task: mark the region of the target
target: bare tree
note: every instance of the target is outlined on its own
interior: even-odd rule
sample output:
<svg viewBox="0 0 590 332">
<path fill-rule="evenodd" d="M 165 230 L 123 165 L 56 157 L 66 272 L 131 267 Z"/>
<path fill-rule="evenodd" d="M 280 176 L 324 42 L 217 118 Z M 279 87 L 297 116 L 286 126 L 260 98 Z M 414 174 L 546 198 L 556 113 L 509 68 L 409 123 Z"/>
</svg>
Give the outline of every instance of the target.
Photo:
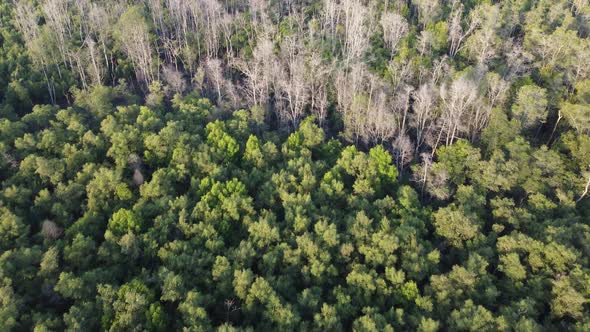
<svg viewBox="0 0 590 332">
<path fill-rule="evenodd" d="M 162 76 L 164 80 L 175 94 L 181 94 L 185 91 L 186 87 L 186 82 L 181 72 L 171 66 L 168 65 L 163 67 L 162 72 Z"/>
<path fill-rule="evenodd" d="M 531 65 L 533 61 L 533 56 L 525 50 L 523 48 L 522 44 L 513 40 L 509 40 L 504 43 L 503 53 L 506 58 L 505 62 L 508 68 L 508 72 L 505 77 L 508 79 L 529 73 L 531 70 Z"/>
<path fill-rule="evenodd" d="M 432 83 L 427 83 L 420 86 L 421 87 L 413 92 L 412 96 L 414 100 L 413 105 L 413 111 L 410 115 L 410 126 L 416 130 L 416 150 L 419 150 L 422 145 L 425 141 L 426 137 L 430 135 L 433 128 L 433 124 L 436 120 L 435 116 L 437 104 L 438 93 L 437 91 Z"/>
<path fill-rule="evenodd" d="M 216 93 L 218 102 L 222 101 L 222 88 L 224 84 L 223 70 L 221 60 L 215 58 L 211 59 L 207 59 L 204 61 L 204 65 L 206 76 Z"/>
<path fill-rule="evenodd" d="M 323 2 L 322 21 L 322 25 L 324 29 L 330 37 L 335 38 L 336 32 L 336 28 L 339 23 L 340 13 L 340 8 L 338 2 L 334 0 L 324 0 Z"/>
<path fill-rule="evenodd" d="M 408 114 L 410 106 L 410 100 L 413 89 L 410 85 L 406 85 L 399 89 L 393 101 L 394 109 L 398 116 L 398 127 L 401 136 L 406 134 L 408 118 Z"/>
<path fill-rule="evenodd" d="M 412 3 L 417 7 L 419 16 L 421 23 L 424 28 L 428 23 L 435 22 L 441 10 L 439 0 L 413 0 Z"/>
<path fill-rule="evenodd" d="M 36 15 L 35 10 L 29 1 L 21 0 L 15 2 L 15 16 L 16 24 L 24 38 L 25 42 L 29 43 L 38 36 L 39 30 L 36 19 Z"/>
<path fill-rule="evenodd" d="M 212 59 L 206 59 L 202 64 L 206 80 L 205 82 L 208 86 L 208 91 L 214 92 L 216 101 L 220 105 L 226 102 L 230 102 L 232 106 L 236 106 L 238 97 L 233 83 L 225 77 L 225 70 L 223 62 L 220 59 L 214 58 Z"/>
<path fill-rule="evenodd" d="M 115 62 L 109 60 L 112 59 L 112 52 L 107 45 L 107 41 L 110 36 L 110 27 L 114 22 L 114 15 L 110 15 L 105 9 L 98 4 L 94 3 L 90 3 L 87 15 L 88 17 L 88 21 L 89 35 L 87 45 L 89 49 L 92 48 L 92 56 L 95 55 L 94 51 L 95 45 L 91 45 L 90 42 L 95 40 L 100 43 L 101 53 L 101 57 L 104 62 L 98 59 L 98 53 L 92 61 L 96 66 L 94 77 L 97 78 L 102 73 L 106 76 L 109 71 L 114 72 L 113 63 Z M 100 66 L 102 62 L 104 69 Z M 102 83 L 102 75 L 100 80 Z"/>
<path fill-rule="evenodd" d="M 497 5 L 481 5 L 473 10 L 478 13 L 477 16 L 481 16 L 481 28 L 478 29 L 466 40 L 465 45 L 467 52 L 470 57 L 478 62 L 478 64 L 483 65 L 496 56 L 496 51 L 497 45 L 500 41 L 496 34 L 496 31 L 500 24 L 500 11 Z"/>
<path fill-rule="evenodd" d="M 56 104 L 55 88 L 55 84 L 48 74 L 49 68 L 52 62 L 52 54 L 49 54 L 48 47 L 40 44 L 40 31 L 36 21 L 37 17 L 34 9 L 30 2 L 22 0 L 15 2 L 15 17 L 16 25 L 22 34 L 26 45 L 31 54 L 31 57 L 35 66 L 41 69 L 43 73 L 47 87 L 49 96 L 52 104 Z M 57 67 L 59 73 L 59 64 Z"/>
<path fill-rule="evenodd" d="M 372 92 L 369 83 L 369 72 L 364 63 L 355 63 L 348 69 L 342 68 L 338 68 L 335 73 L 335 85 L 337 106 L 337 111 L 342 113 L 345 124 L 345 133 L 351 140 L 358 141 L 361 137 L 364 130 L 367 119 L 365 112 L 370 106 L 368 101 L 370 98 L 366 91 Z"/>
<path fill-rule="evenodd" d="M 426 186 L 429 179 L 428 178 L 429 173 L 432 166 L 432 156 L 427 153 L 421 153 L 421 158 L 422 162 L 414 167 L 413 167 L 413 173 L 412 177 L 414 181 L 420 184 L 421 191 L 421 195 L 423 198 Z"/>
<path fill-rule="evenodd" d="M 398 125 L 397 116 L 391 106 L 391 100 L 387 97 L 390 93 L 382 82 L 378 82 L 379 86 L 370 90 L 375 91 L 370 94 L 369 105 L 366 115 L 364 115 L 366 119 L 366 127 L 363 132 L 359 133 L 366 139 L 364 140 L 370 143 L 382 143 L 389 140 L 396 135 L 399 130 Z M 372 85 L 375 85 L 375 79 L 372 79 Z"/>
<path fill-rule="evenodd" d="M 389 12 L 385 12 L 381 17 L 381 26 L 383 30 L 383 34 L 384 40 L 387 46 L 392 53 L 392 55 L 396 51 L 397 45 L 402 38 L 408 33 L 409 26 L 405 18 L 400 15 L 396 13 Z"/>
<path fill-rule="evenodd" d="M 189 46 L 189 34 L 193 29 L 191 15 L 191 10 L 189 6 L 189 2 L 184 1 L 180 0 L 166 0 L 167 4 L 166 6 L 168 10 L 170 17 L 170 23 L 174 30 L 174 36 L 180 40 L 180 44 L 187 50 Z M 200 51 L 200 45 L 197 40 L 197 51 Z M 192 63 L 187 63 L 187 67 L 192 68 Z"/>
<path fill-rule="evenodd" d="M 88 50 L 87 54 L 90 59 L 90 69 L 91 79 L 94 85 L 99 85 L 103 82 L 103 78 L 105 75 L 104 65 L 103 64 L 101 55 L 99 53 L 100 51 L 97 46 L 95 41 L 91 38 L 87 38 L 84 43 Z"/>
<path fill-rule="evenodd" d="M 47 24 L 52 30 L 57 41 L 57 45 L 63 60 L 64 64 L 69 64 L 72 69 L 74 66 L 70 62 L 68 58 L 69 53 L 68 48 L 69 41 L 72 37 L 72 25 L 68 11 L 68 0 L 45 0 L 42 5 L 43 12 L 47 22 Z"/>
<path fill-rule="evenodd" d="M 445 84 L 441 86 L 440 93 L 442 104 L 442 111 L 440 129 L 433 151 L 433 155 L 443 135 L 446 146 L 452 144 L 459 133 L 467 129 L 464 119 L 466 113 L 476 102 L 478 98 L 477 84 L 463 75 L 449 84 Z"/>
<path fill-rule="evenodd" d="M 223 20 L 222 19 L 224 11 L 220 3 L 215 0 L 199 0 L 194 3 L 199 6 L 199 8 L 193 7 L 193 14 L 198 9 L 204 16 L 205 28 L 206 33 L 204 34 L 206 42 L 206 50 L 208 58 L 216 58 L 218 55 L 218 51 L 220 44 L 222 29 L 221 25 Z"/>
<path fill-rule="evenodd" d="M 457 0 L 453 0 L 453 9 L 449 19 L 449 39 L 450 43 L 449 54 L 452 58 L 459 52 L 466 37 L 472 34 L 475 29 L 479 26 L 481 22 L 480 11 L 476 10 L 471 11 L 467 25 L 467 29 L 463 29 L 462 24 L 462 14 L 464 9 L 463 5 Z"/>
<path fill-rule="evenodd" d="M 55 240 L 59 238 L 63 233 L 63 229 L 60 227 L 54 222 L 50 220 L 45 220 L 42 222 L 41 229 L 41 233 L 46 239 Z"/>
<path fill-rule="evenodd" d="M 146 3 L 149 9 L 154 27 L 156 27 L 157 33 L 160 37 L 167 36 L 167 28 L 164 22 L 164 7 L 161 0 L 145 0 Z"/>
<path fill-rule="evenodd" d="M 275 77 L 280 70 L 277 58 L 273 50 L 274 47 L 272 42 L 266 34 L 259 36 L 256 46 L 253 51 L 253 58 L 248 61 L 241 59 L 234 59 L 231 64 L 246 75 L 246 93 L 253 105 L 265 105 L 275 84 Z"/>
<path fill-rule="evenodd" d="M 305 79 L 309 88 L 310 102 L 310 106 L 312 111 L 317 117 L 319 124 L 323 125 L 327 115 L 328 102 L 327 89 L 327 81 L 330 74 L 330 69 L 322 63 L 321 57 L 318 53 L 314 52 L 309 55 L 306 67 Z"/>
<path fill-rule="evenodd" d="M 249 6 L 253 21 L 255 25 L 262 24 L 266 22 L 268 22 L 268 18 L 267 11 L 268 4 L 267 0 L 249 0 Z"/>
<path fill-rule="evenodd" d="M 138 187 L 142 185 L 144 181 L 144 177 L 140 169 L 134 169 L 133 179 L 133 183 Z"/>
<path fill-rule="evenodd" d="M 580 202 L 583 198 L 584 199 L 590 190 L 590 176 L 588 176 L 588 181 L 586 183 L 585 188 L 581 195 L 580 196 L 576 201 L 576 203 Z"/>
<path fill-rule="evenodd" d="M 487 98 L 488 104 L 490 108 L 501 106 L 505 101 L 507 97 L 507 93 L 510 86 L 510 84 L 506 81 L 498 74 L 494 72 L 490 72 L 485 74 L 485 94 Z"/>
<path fill-rule="evenodd" d="M 422 56 L 431 54 L 432 50 L 432 46 L 433 40 L 434 37 L 432 31 L 422 30 L 419 37 L 418 38 L 418 47 L 417 47 L 420 55 Z"/>
<path fill-rule="evenodd" d="M 148 86 L 155 78 L 153 67 L 153 62 L 152 47 L 150 43 L 149 32 L 147 24 L 138 7 L 131 7 L 122 15 L 118 22 L 119 36 L 124 50 L 127 54 L 132 62 L 136 70 L 137 79 L 144 82 Z"/>
<path fill-rule="evenodd" d="M 414 75 L 413 71 L 413 67 L 410 63 L 411 59 L 407 59 L 403 62 L 397 61 L 390 61 L 388 65 L 388 70 L 390 74 L 390 84 L 395 92 L 398 89 L 407 85 L 411 85 Z"/>
<path fill-rule="evenodd" d="M 344 46 L 345 62 L 347 65 L 354 61 L 358 60 L 365 54 L 369 44 L 367 22 L 368 18 L 367 9 L 359 0 L 343 0 L 342 5 L 344 15 L 345 33 L 345 41 Z"/>
<path fill-rule="evenodd" d="M 433 84 L 438 84 L 439 81 L 443 78 L 450 73 L 451 69 L 448 61 L 448 57 L 446 55 L 439 58 L 441 59 L 436 59 L 433 64 L 430 74 L 430 80 L 431 80 Z"/>
<path fill-rule="evenodd" d="M 277 85 L 280 99 L 282 99 L 284 107 L 279 107 L 279 112 L 280 118 L 286 119 L 292 126 L 296 128 L 305 111 L 305 107 L 308 101 L 309 93 L 306 80 L 306 71 L 304 54 L 302 54 L 302 46 L 299 40 L 289 37 L 282 43 L 282 54 L 281 58 L 284 62 L 282 65 L 283 68 L 282 73 L 284 74 L 277 77 Z"/>
<path fill-rule="evenodd" d="M 393 142 L 393 146 L 394 150 L 396 167 L 397 167 L 399 171 L 398 175 L 401 179 L 404 169 L 413 158 L 414 151 L 412 142 L 408 135 L 400 133 L 397 137 Z"/>
</svg>

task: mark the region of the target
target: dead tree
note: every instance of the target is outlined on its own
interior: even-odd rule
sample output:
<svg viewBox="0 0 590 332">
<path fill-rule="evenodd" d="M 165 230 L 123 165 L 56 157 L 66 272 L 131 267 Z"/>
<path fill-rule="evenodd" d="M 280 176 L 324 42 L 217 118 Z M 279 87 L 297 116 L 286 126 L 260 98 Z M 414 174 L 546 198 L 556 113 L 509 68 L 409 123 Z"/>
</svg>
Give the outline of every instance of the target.
<svg viewBox="0 0 590 332">
<path fill-rule="evenodd" d="M 478 27 L 481 22 L 480 12 L 473 10 L 467 23 L 467 29 L 463 29 L 462 24 L 462 15 L 464 7 L 458 0 L 453 0 L 453 9 L 449 21 L 449 39 L 450 45 L 449 50 L 449 54 L 452 58 L 459 52 L 466 37 L 472 34 L 474 30 Z"/>
<path fill-rule="evenodd" d="M 22 34 L 27 48 L 31 54 L 31 56 L 33 63 L 36 67 L 40 68 L 44 76 L 50 100 L 52 104 L 56 104 L 55 88 L 55 84 L 51 78 L 50 80 L 49 69 L 53 56 L 47 52 L 45 47 L 40 44 L 39 36 L 40 32 L 37 24 L 35 11 L 32 5 L 27 1 L 22 0 L 15 3 L 15 18 L 16 26 Z M 57 65 L 58 73 L 59 71 L 59 65 Z"/>
<path fill-rule="evenodd" d="M 418 151 L 424 143 L 427 136 L 429 136 L 433 129 L 433 125 L 436 121 L 436 110 L 437 106 L 438 92 L 432 83 L 425 83 L 412 93 L 413 103 L 413 111 L 410 115 L 410 126 L 416 130 L 416 150 Z"/>
<path fill-rule="evenodd" d="M 411 140 L 408 135 L 400 133 L 394 141 L 392 145 L 394 149 L 395 161 L 396 166 L 399 171 L 398 175 L 400 179 L 406 166 L 410 163 L 413 158 L 414 151 L 414 147 Z"/>
<path fill-rule="evenodd" d="M 396 50 L 397 46 L 399 42 L 408 32 L 409 26 L 407 22 L 404 17 L 396 13 L 389 12 L 385 12 L 381 17 L 380 23 L 383 30 L 383 37 L 386 45 L 393 55 Z"/>
<path fill-rule="evenodd" d="M 442 138 L 447 146 L 453 143 L 458 136 L 460 132 L 466 129 L 466 125 L 464 122 L 464 117 L 467 111 L 474 105 L 478 98 L 477 85 L 463 75 L 449 84 L 445 84 L 441 86 L 440 93 L 442 104 L 442 112 L 440 120 L 440 130 L 433 149 L 434 154 Z"/>
<path fill-rule="evenodd" d="M 153 58 L 152 51 L 152 47 L 150 42 L 148 26 L 138 7 L 130 7 L 121 17 L 118 23 L 119 37 L 125 52 L 133 64 L 136 71 L 138 81 L 143 81 L 148 86 L 155 79 Z"/>
<path fill-rule="evenodd" d="M 287 38 L 282 47 L 283 52 L 281 58 L 283 61 L 282 66 L 283 70 L 281 71 L 283 74 L 277 77 L 278 94 L 284 103 L 284 107 L 279 107 L 279 117 L 287 120 L 295 129 L 298 125 L 299 121 L 303 116 L 309 97 L 309 92 L 306 77 L 305 59 L 302 53 L 302 46 L 299 41 L 293 38 Z"/>
<path fill-rule="evenodd" d="M 345 33 L 344 51 L 345 63 L 347 65 L 361 58 L 365 54 L 369 44 L 367 23 L 368 17 L 367 9 L 359 0 L 344 0 L 342 6 L 344 15 Z"/>
</svg>

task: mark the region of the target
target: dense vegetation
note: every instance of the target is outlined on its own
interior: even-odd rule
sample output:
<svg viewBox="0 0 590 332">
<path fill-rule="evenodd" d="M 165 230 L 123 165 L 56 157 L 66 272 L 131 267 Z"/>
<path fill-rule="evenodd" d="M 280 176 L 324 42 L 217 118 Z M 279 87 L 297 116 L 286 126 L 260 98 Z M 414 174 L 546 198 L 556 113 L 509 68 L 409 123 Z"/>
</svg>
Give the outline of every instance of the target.
<svg viewBox="0 0 590 332">
<path fill-rule="evenodd" d="M 354 331 L 589 331 L 590 321 L 590 5 L 587 0 L 343 1 L 206 0 L 182 1 L 0 0 L 0 331 L 207 331 L 211 330 Z"/>
</svg>

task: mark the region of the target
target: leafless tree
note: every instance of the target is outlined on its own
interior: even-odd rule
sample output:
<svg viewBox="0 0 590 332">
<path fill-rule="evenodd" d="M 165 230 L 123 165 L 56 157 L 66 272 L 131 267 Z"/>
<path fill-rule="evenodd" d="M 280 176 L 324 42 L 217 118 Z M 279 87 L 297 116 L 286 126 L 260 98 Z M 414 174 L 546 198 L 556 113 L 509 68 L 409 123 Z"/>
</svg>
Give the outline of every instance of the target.
<svg viewBox="0 0 590 332">
<path fill-rule="evenodd" d="M 413 0 L 412 3 L 417 7 L 420 20 L 424 28 L 429 22 L 436 22 L 436 19 L 440 13 L 440 9 L 441 11 L 439 0 Z"/>
<path fill-rule="evenodd" d="M 400 15 L 396 13 L 389 12 L 385 12 L 381 17 L 381 26 L 383 30 L 383 34 L 384 40 L 387 46 L 392 53 L 396 51 L 397 45 L 402 38 L 408 33 L 409 26 L 405 18 Z"/>
<path fill-rule="evenodd" d="M 312 52 L 308 57 L 306 67 L 305 79 L 309 88 L 310 102 L 310 106 L 312 111 L 317 117 L 319 124 L 323 125 L 327 115 L 328 101 L 327 88 L 327 82 L 330 75 L 330 68 L 323 64 L 321 57 L 318 53 Z"/>
<path fill-rule="evenodd" d="M 269 21 L 268 20 L 267 9 L 268 5 L 268 1 L 266 0 L 249 0 L 249 6 L 252 17 L 253 20 L 255 25 L 262 24 Z"/>
<path fill-rule="evenodd" d="M 289 37 L 283 43 L 281 48 L 282 52 L 281 56 L 282 64 L 282 74 L 277 77 L 278 98 L 282 99 L 284 107 L 278 107 L 280 118 L 285 119 L 296 128 L 303 115 L 308 102 L 309 94 L 306 78 L 306 66 L 303 52 L 303 48 L 299 40 Z"/>
<path fill-rule="evenodd" d="M 165 21 L 164 14 L 165 12 L 163 4 L 161 0 L 145 0 L 146 3 L 149 9 L 154 27 L 156 27 L 157 33 L 160 37 L 167 36 L 167 28 L 163 21 Z"/>
<path fill-rule="evenodd" d="M 407 130 L 408 116 L 409 111 L 410 107 L 410 100 L 413 89 L 411 85 L 406 85 L 399 89 L 393 101 L 394 110 L 398 116 L 398 121 L 399 135 L 405 135 Z"/>
<path fill-rule="evenodd" d="M 435 168 L 436 164 L 432 164 L 434 165 L 428 169 L 429 174 L 426 178 L 426 188 L 429 194 L 434 197 L 441 200 L 446 200 L 451 196 L 451 192 L 449 186 L 449 175 L 447 171 L 443 169 Z"/>
<path fill-rule="evenodd" d="M 49 95 L 52 104 L 56 104 L 55 87 L 55 83 L 49 78 L 48 72 L 51 62 L 52 55 L 48 53 L 46 45 L 40 45 L 40 31 L 36 19 L 37 19 L 35 10 L 29 1 L 20 0 L 15 2 L 15 17 L 16 25 L 22 34 L 26 45 L 31 54 L 33 62 L 43 72 Z M 59 65 L 55 68 L 57 68 L 59 73 Z"/>
<path fill-rule="evenodd" d="M 430 80 L 431 80 L 433 84 L 438 84 L 439 81 L 443 78 L 450 73 L 451 69 L 448 61 L 448 57 L 445 55 L 440 58 L 435 60 L 430 74 Z"/>
<path fill-rule="evenodd" d="M 403 172 L 408 163 L 413 159 L 413 155 L 414 151 L 412 142 L 408 135 L 400 133 L 397 137 L 393 142 L 393 146 L 394 150 L 396 167 L 398 168 L 399 172 L 399 177 L 401 178 Z"/>
<path fill-rule="evenodd" d="M 229 298 L 224 301 L 224 305 L 226 312 L 226 323 L 229 324 L 230 316 L 230 314 L 241 309 L 237 306 L 236 301 L 235 299 L 231 299 Z"/>
<path fill-rule="evenodd" d="M 134 169 L 133 179 L 133 183 L 137 186 L 141 186 L 143 184 L 144 180 L 144 178 L 140 169 Z"/>
<path fill-rule="evenodd" d="M 141 158 L 138 154 L 134 153 L 131 153 L 128 157 L 128 163 L 131 168 L 136 169 L 140 169 L 142 166 L 143 162 Z"/>
<path fill-rule="evenodd" d="M 485 73 L 485 96 L 487 97 L 487 101 L 490 108 L 501 106 L 505 102 L 510 84 L 506 81 L 498 74 L 493 72 Z"/>
<path fill-rule="evenodd" d="M 267 102 L 275 83 L 275 77 L 280 70 L 277 58 L 273 50 L 274 46 L 269 37 L 265 35 L 261 35 L 253 51 L 253 58 L 248 61 L 241 59 L 234 59 L 231 64 L 246 75 L 246 93 L 253 105 L 265 105 Z"/>
<path fill-rule="evenodd" d="M 344 45 L 345 63 L 349 64 L 354 61 L 360 59 L 366 53 L 369 43 L 367 23 L 368 17 L 368 9 L 358 0 L 343 0 L 342 5 L 344 15 L 345 33 L 345 41 Z"/>
<path fill-rule="evenodd" d="M 162 76 L 164 80 L 175 94 L 182 94 L 186 88 L 186 82 L 181 72 L 169 65 L 163 67 L 162 72 Z"/>
<path fill-rule="evenodd" d="M 225 77 L 225 68 L 223 63 L 220 59 L 215 58 L 211 59 L 207 59 L 203 61 L 203 68 L 206 80 L 206 84 L 208 85 L 208 91 L 214 91 L 217 103 L 221 105 L 226 102 L 230 102 L 233 106 L 237 105 L 237 101 L 238 97 L 233 83 Z"/>
<path fill-rule="evenodd" d="M 193 14 L 198 9 L 204 16 L 205 29 L 206 33 L 204 34 L 206 42 L 206 50 L 208 58 L 216 58 L 218 55 L 218 51 L 220 44 L 222 29 L 221 25 L 223 21 L 222 19 L 224 11 L 220 3 L 215 0 L 199 0 L 194 3 L 200 8 L 193 7 Z"/>
<path fill-rule="evenodd" d="M 128 10 L 120 19 L 118 23 L 120 38 L 124 50 L 127 54 L 135 67 L 138 80 L 144 82 L 148 86 L 154 79 L 152 47 L 150 43 L 149 33 L 147 24 L 139 12 L 133 9 Z"/>
<path fill-rule="evenodd" d="M 334 0 L 324 0 L 323 3 L 322 20 L 322 24 L 323 28 L 331 38 L 335 38 L 336 32 L 336 28 L 339 23 L 340 19 L 340 8 L 338 2 Z"/>
<path fill-rule="evenodd" d="M 463 75 L 449 84 L 443 84 L 440 90 L 440 94 L 442 102 L 442 111 L 440 129 L 433 151 L 434 153 L 442 137 L 444 138 L 445 144 L 449 145 L 453 143 L 459 133 L 467 129 L 467 125 L 464 120 L 464 118 L 469 109 L 474 106 L 478 98 L 478 87 L 476 83 L 464 76 Z"/>
<path fill-rule="evenodd" d="M 481 16 L 481 24 L 479 29 L 478 29 L 466 40 L 465 45 L 469 55 L 481 65 L 485 64 L 496 56 L 497 46 L 499 39 L 496 34 L 496 31 L 500 24 L 500 11 L 498 5 L 481 5 L 473 10 L 478 13 L 471 16 Z"/>
<path fill-rule="evenodd" d="M 572 9 L 575 14 L 578 15 L 582 14 L 585 8 L 589 8 L 587 7 L 590 6 L 588 0 L 572 0 L 571 3 Z M 586 16 L 590 16 L 587 12 L 586 11 Z"/>
<path fill-rule="evenodd" d="M 506 76 L 507 80 L 530 72 L 532 66 L 531 65 L 534 59 L 532 55 L 523 49 L 522 45 L 518 42 L 513 40 L 509 40 L 504 43 L 504 47 L 502 51 L 506 58 L 505 62 L 508 68 L 508 72 Z"/>
<path fill-rule="evenodd" d="M 17 169 L 19 166 L 19 161 L 17 160 L 11 155 L 5 152 L 1 152 L 0 154 L 2 157 L 4 163 L 14 169 Z"/>
<path fill-rule="evenodd" d="M 450 43 L 449 54 L 452 58 L 459 52 L 466 37 L 472 34 L 475 29 L 481 24 L 481 12 L 477 10 L 471 11 L 467 24 L 467 29 L 463 29 L 462 24 L 462 14 L 464 9 L 463 5 L 458 0 L 454 0 L 452 5 L 453 9 L 449 19 L 449 39 Z"/>
<path fill-rule="evenodd" d="M 224 84 L 223 70 L 221 60 L 215 58 L 211 58 L 204 61 L 204 65 L 206 76 L 215 91 L 217 96 L 217 100 L 220 102 L 222 99 L 222 88 Z"/>
<path fill-rule="evenodd" d="M 85 58 L 88 56 L 83 48 L 79 48 L 74 50 L 68 50 L 68 57 L 70 62 L 69 63 L 73 72 L 77 73 L 79 79 L 84 89 L 88 88 L 88 82 L 85 69 L 86 69 Z"/>
<path fill-rule="evenodd" d="M 586 182 L 584 190 L 580 196 L 576 201 L 576 203 L 580 202 L 583 198 L 584 199 L 590 190 L 590 174 L 588 177 L 588 181 Z"/>
<path fill-rule="evenodd" d="M 15 2 L 15 18 L 17 26 L 26 42 L 30 42 L 37 37 L 39 32 L 39 28 L 36 21 L 36 17 L 35 10 L 29 1 L 21 0 Z"/>
<path fill-rule="evenodd" d="M 410 63 L 411 59 L 405 59 L 407 60 L 402 62 L 398 61 L 390 61 L 388 65 L 388 70 L 390 74 L 389 78 L 390 80 L 390 85 L 393 91 L 396 91 L 408 85 L 412 85 L 412 82 L 415 76 L 412 64 Z"/>
<path fill-rule="evenodd" d="M 423 198 L 426 186 L 429 179 L 428 176 L 430 172 L 432 165 L 432 156 L 427 153 L 423 153 L 420 155 L 421 159 L 421 163 L 412 168 L 414 171 L 412 177 L 414 181 L 420 184 L 421 191 L 421 195 Z"/>
<path fill-rule="evenodd" d="M 337 107 L 337 111 L 341 112 L 344 118 L 346 135 L 352 140 L 357 141 L 364 135 L 360 135 L 364 130 L 367 118 L 365 113 L 370 105 L 369 101 L 372 86 L 369 83 L 369 72 L 364 63 L 355 63 L 349 69 L 339 68 L 335 71 L 335 84 Z"/>
<path fill-rule="evenodd" d="M 103 82 L 103 78 L 105 74 L 104 66 L 102 60 L 100 53 L 100 51 L 97 46 L 95 41 L 91 38 L 87 38 L 84 43 L 87 49 L 87 54 L 90 60 L 90 73 L 91 79 L 94 85 L 99 85 Z"/>
<path fill-rule="evenodd" d="M 69 42 L 72 38 L 72 23 L 70 18 L 71 16 L 68 12 L 68 0 L 45 0 L 42 5 L 43 12 L 47 22 L 47 24 L 52 30 L 57 41 L 57 45 L 65 65 L 69 63 L 73 69 L 73 65 L 68 60 L 68 46 Z"/>
<path fill-rule="evenodd" d="M 420 55 L 422 56 L 426 55 L 430 55 L 432 51 L 432 47 L 433 39 L 434 37 L 432 31 L 422 30 L 418 38 L 418 47 L 417 47 Z"/>
<path fill-rule="evenodd" d="M 41 234 L 47 239 L 54 240 L 60 237 L 63 233 L 63 229 L 56 224 L 56 223 L 50 220 L 45 220 L 42 222 L 41 229 Z"/>
<path fill-rule="evenodd" d="M 89 36 L 87 44 L 89 48 L 93 48 L 92 55 L 94 57 L 94 49 L 96 46 L 89 43 L 96 40 L 100 44 L 102 61 L 98 59 L 98 54 L 96 54 L 96 58 L 92 60 L 93 64 L 96 64 L 97 69 L 96 71 L 103 73 L 114 72 L 113 61 L 109 61 L 112 57 L 112 52 L 107 45 L 107 41 L 110 36 L 110 27 L 114 22 L 114 15 L 110 15 L 107 10 L 96 3 L 90 3 L 87 15 L 88 19 Z M 100 67 L 102 62 L 104 69 Z M 95 78 L 97 75 L 95 72 Z"/>
<path fill-rule="evenodd" d="M 166 0 L 166 6 L 168 10 L 170 17 L 170 24 L 174 30 L 174 36 L 179 39 L 184 47 L 188 48 L 189 44 L 188 39 L 189 33 L 192 29 L 191 11 L 188 2 L 180 0 Z M 196 44 L 197 48 L 200 50 L 199 44 Z"/>
<path fill-rule="evenodd" d="M 436 120 L 436 113 L 438 92 L 432 83 L 426 83 L 421 85 L 419 89 L 415 90 L 412 95 L 414 101 L 413 104 L 413 111 L 410 115 L 410 126 L 416 130 L 416 148 L 418 151 L 425 141 L 426 137 L 430 135 L 433 128 L 433 124 Z"/>
<path fill-rule="evenodd" d="M 234 23 L 236 19 L 233 15 L 227 13 L 223 13 L 220 21 L 220 25 L 224 39 L 224 45 L 228 54 L 233 54 L 234 50 L 233 51 L 232 39 L 234 27 Z"/>
<path fill-rule="evenodd" d="M 383 82 L 372 77 L 371 82 L 371 92 L 369 96 L 367 110 L 363 115 L 366 120 L 365 128 L 359 133 L 367 143 L 382 143 L 388 141 L 399 132 L 397 117 L 391 103 L 389 96 L 391 93 Z"/>
</svg>

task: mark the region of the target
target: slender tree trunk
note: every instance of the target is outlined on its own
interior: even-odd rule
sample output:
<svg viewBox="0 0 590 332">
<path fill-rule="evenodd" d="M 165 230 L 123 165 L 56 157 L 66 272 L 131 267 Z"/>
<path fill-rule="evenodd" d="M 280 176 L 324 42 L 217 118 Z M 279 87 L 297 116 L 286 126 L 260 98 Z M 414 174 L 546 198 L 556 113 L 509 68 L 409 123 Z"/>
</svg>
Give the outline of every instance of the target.
<svg viewBox="0 0 590 332">
<path fill-rule="evenodd" d="M 547 143 L 549 145 L 552 140 L 554 135 L 556 131 L 556 129 L 559 123 L 562 118 L 561 111 L 558 111 L 558 118 L 555 124 L 549 139 Z"/>
<path fill-rule="evenodd" d="M 589 177 L 585 187 L 585 189 L 583 193 L 581 195 L 576 201 L 576 203 L 580 202 L 588 193 L 588 192 L 590 189 L 590 177 Z"/>
</svg>

